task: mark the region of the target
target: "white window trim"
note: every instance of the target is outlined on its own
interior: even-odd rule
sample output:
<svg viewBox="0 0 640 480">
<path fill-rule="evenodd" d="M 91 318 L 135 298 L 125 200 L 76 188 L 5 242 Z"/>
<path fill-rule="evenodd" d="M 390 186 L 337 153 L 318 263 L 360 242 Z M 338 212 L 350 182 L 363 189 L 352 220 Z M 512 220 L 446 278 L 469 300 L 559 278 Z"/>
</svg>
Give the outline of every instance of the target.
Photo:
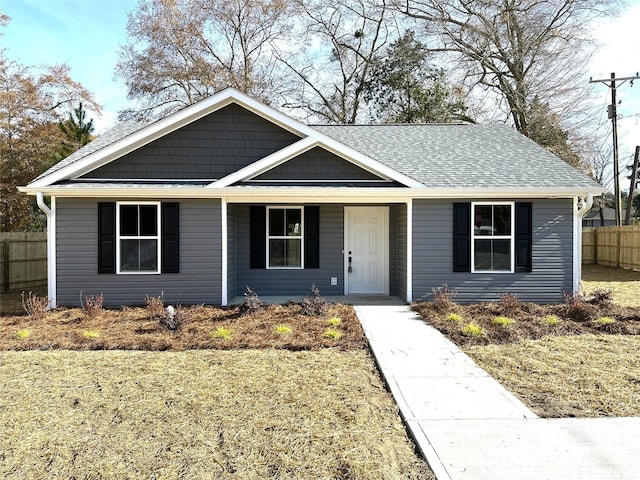
<svg viewBox="0 0 640 480">
<path fill-rule="evenodd" d="M 515 257 L 515 202 L 471 202 L 471 226 L 470 224 L 471 238 L 470 246 L 471 252 L 471 273 L 480 273 L 505 274 L 514 273 Z M 510 270 L 481 270 L 475 269 L 475 238 L 479 239 L 506 240 L 510 240 Z M 510 228 L 511 233 L 509 236 L 503 235 L 494 235 L 490 236 L 482 235 L 475 236 L 475 210 L 476 206 L 499 206 L 501 205 L 507 205 L 511 207 Z"/>
<path fill-rule="evenodd" d="M 267 206 L 266 217 L 266 240 L 265 244 L 266 252 L 266 269 L 271 270 L 304 270 L 304 206 L 300 205 L 274 205 L 272 206 Z M 301 218 L 301 233 L 299 237 L 277 236 L 270 236 L 269 232 L 270 212 L 272 210 L 283 210 L 291 210 L 296 209 L 300 210 Z M 286 240 L 291 239 L 296 239 L 300 238 L 300 252 L 301 250 L 300 266 L 270 266 L 269 247 L 270 240 L 282 239 Z"/>
<path fill-rule="evenodd" d="M 126 201 L 122 201 L 120 202 L 116 202 L 116 274 L 129 275 L 156 275 L 161 273 L 161 202 L 148 202 Z M 139 206 L 146 205 L 151 205 L 156 206 L 156 211 L 157 231 L 156 236 L 125 236 L 124 239 L 156 239 L 157 243 L 157 271 L 121 271 L 121 261 L 120 263 L 121 250 L 120 246 L 122 238 L 120 234 L 120 205 L 135 205 Z"/>
</svg>

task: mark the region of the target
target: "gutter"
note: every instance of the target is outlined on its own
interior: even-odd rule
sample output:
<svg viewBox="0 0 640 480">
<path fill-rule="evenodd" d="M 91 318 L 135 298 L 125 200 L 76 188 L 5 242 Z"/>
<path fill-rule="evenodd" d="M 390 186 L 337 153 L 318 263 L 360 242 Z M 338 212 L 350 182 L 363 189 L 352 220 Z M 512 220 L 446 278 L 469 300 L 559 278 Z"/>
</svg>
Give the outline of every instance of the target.
<svg viewBox="0 0 640 480">
<path fill-rule="evenodd" d="M 581 289 L 582 257 L 582 221 L 583 217 L 591 208 L 593 204 L 593 193 L 587 193 L 586 197 L 579 198 L 575 196 L 574 201 L 573 250 L 573 293 L 579 293 Z"/>
<path fill-rule="evenodd" d="M 47 223 L 47 278 L 49 306 L 51 308 L 56 308 L 56 284 L 55 233 L 55 198 L 51 197 L 51 209 L 45 202 L 43 192 L 36 192 L 36 198 L 37 204 L 41 211 L 46 215 Z"/>
</svg>

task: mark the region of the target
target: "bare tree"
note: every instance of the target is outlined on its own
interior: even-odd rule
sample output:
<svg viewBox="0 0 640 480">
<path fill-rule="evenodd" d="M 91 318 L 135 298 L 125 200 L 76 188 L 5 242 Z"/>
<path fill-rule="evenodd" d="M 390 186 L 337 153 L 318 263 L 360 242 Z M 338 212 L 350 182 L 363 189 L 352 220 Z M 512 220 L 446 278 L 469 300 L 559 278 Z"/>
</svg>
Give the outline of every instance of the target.
<svg viewBox="0 0 640 480">
<path fill-rule="evenodd" d="M 120 59 L 115 73 L 126 81 L 129 98 L 140 102 L 137 109 L 120 114 L 145 118 L 161 116 L 198 101 L 228 86 L 232 86 L 262 100 L 273 98 L 273 87 L 278 84 L 280 78 L 273 50 L 280 43 L 286 42 L 291 28 L 290 20 L 295 14 L 295 5 L 289 0 L 143 0 L 129 18 L 127 43 L 120 51 Z"/>
<path fill-rule="evenodd" d="M 284 107 L 301 109 L 312 119 L 332 123 L 355 123 L 364 106 L 363 96 L 371 71 L 372 63 L 378 54 L 382 54 L 390 36 L 397 37 L 392 10 L 385 0 L 338 0 L 332 3 L 321 0 L 297 0 L 306 17 L 305 40 L 309 55 L 305 57 L 300 50 L 288 56 L 281 51 L 279 59 L 290 68 L 296 78 L 290 91 L 283 94 L 288 100 Z"/>
<path fill-rule="evenodd" d="M 591 44 L 587 28 L 593 19 L 616 12 L 617 1 L 602 2 L 598 0 L 400 0 L 402 12 L 423 22 L 424 28 L 439 44 L 434 50 L 456 54 L 460 68 L 465 72 L 464 81 L 474 87 L 494 94 L 509 115 L 516 129 L 528 136 L 532 100 L 538 98 L 551 105 L 553 111 L 575 111 L 579 99 L 584 96 L 583 79 Z"/>
</svg>

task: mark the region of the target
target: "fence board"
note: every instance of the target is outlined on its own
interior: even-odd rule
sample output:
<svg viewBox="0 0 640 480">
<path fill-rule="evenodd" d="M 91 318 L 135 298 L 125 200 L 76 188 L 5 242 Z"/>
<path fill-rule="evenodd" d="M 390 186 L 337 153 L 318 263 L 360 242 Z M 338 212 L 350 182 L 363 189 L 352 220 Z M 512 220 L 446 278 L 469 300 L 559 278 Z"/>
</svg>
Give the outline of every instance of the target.
<svg viewBox="0 0 640 480">
<path fill-rule="evenodd" d="M 583 264 L 595 264 L 640 271 L 640 225 L 628 225 L 618 227 L 614 226 L 606 227 L 584 228 L 582 236 L 582 246 Z"/>
<path fill-rule="evenodd" d="M 5 291 L 47 285 L 47 240 L 46 233 L 38 232 L 7 232 L 0 234 L 0 272 L 0 289 Z"/>
</svg>

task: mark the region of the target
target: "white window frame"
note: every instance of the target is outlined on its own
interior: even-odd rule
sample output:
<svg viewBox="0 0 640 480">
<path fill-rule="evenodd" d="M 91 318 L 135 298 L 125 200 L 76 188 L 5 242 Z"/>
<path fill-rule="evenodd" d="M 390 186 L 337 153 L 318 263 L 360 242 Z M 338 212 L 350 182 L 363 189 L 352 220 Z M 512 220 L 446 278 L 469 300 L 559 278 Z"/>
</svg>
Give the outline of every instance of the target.
<svg viewBox="0 0 640 480">
<path fill-rule="evenodd" d="M 129 275 L 155 275 L 161 273 L 161 202 L 146 202 L 126 201 L 116 202 L 116 274 Z M 157 259 L 157 269 L 154 271 L 121 271 L 121 240 L 128 240 L 155 239 L 157 244 L 157 249 L 156 253 Z M 123 205 L 150 206 L 156 206 L 156 219 L 157 223 L 155 236 L 120 236 L 120 207 Z"/>
<path fill-rule="evenodd" d="M 471 273 L 482 273 L 503 274 L 514 273 L 515 257 L 515 202 L 471 202 L 471 243 L 470 247 L 471 251 Z M 475 268 L 475 239 L 483 240 L 510 240 L 510 270 L 481 270 Z M 476 206 L 489 206 L 494 207 L 503 205 L 510 206 L 511 213 L 510 218 L 510 235 L 475 235 L 475 212 Z"/>
<path fill-rule="evenodd" d="M 304 269 L 304 206 L 300 205 L 274 205 L 272 206 L 267 206 L 266 217 L 266 269 L 273 270 L 300 270 Z M 299 239 L 300 243 L 300 266 L 270 266 L 270 261 L 269 248 L 270 240 L 290 240 L 293 239 Z M 300 236 L 295 237 L 291 236 L 271 236 L 269 231 L 270 219 L 270 214 L 271 210 L 285 210 L 285 221 L 286 219 L 286 210 L 300 210 Z"/>
</svg>

